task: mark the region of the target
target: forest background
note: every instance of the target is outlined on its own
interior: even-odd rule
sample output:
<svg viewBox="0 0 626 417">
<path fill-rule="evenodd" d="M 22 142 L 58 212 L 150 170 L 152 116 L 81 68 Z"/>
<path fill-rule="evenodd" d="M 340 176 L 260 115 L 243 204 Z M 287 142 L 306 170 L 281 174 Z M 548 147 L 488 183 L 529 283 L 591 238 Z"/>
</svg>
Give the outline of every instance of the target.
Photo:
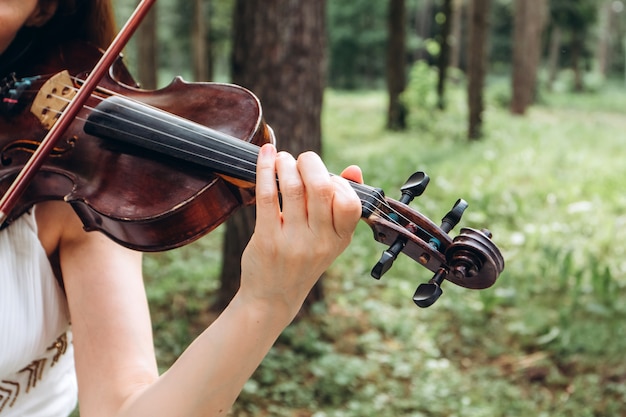
<svg viewBox="0 0 626 417">
<path fill-rule="evenodd" d="M 349 250 L 331 267 L 300 318 L 288 328 L 247 385 L 231 414 L 235 416 L 472 416 L 617 416 L 626 414 L 626 324 L 625 238 L 619 233 L 626 223 L 622 150 L 626 125 L 626 14 L 623 1 L 603 0 L 300 0 L 161 0 L 126 50 L 128 65 L 145 88 L 164 87 L 178 74 L 191 81 L 237 82 L 259 95 L 268 123 L 277 130 L 279 146 L 294 152 L 308 148 L 318 149 L 333 172 L 352 162 L 363 166 L 367 183 L 381 187 L 395 199 L 404 180 L 415 170 L 424 170 L 433 178 L 427 191 L 412 204 L 431 219 L 440 219 L 459 196 L 471 204 L 460 225 L 490 229 L 507 262 L 506 270 L 492 288 L 478 292 L 444 284 L 444 296 L 430 309 L 416 309 L 410 298 L 416 286 L 430 278 L 428 271 L 402 256 L 380 282 L 367 277 L 382 250 L 362 223 Z M 163 370 L 214 317 L 236 288 L 237 257 L 250 227 L 250 214 L 245 214 L 189 246 L 145 257 L 145 274 L 152 307 L 158 357 Z M 130 14 L 136 0 L 114 1 L 120 23 Z M 271 60 L 281 48 L 288 52 L 280 63 Z"/>
</svg>

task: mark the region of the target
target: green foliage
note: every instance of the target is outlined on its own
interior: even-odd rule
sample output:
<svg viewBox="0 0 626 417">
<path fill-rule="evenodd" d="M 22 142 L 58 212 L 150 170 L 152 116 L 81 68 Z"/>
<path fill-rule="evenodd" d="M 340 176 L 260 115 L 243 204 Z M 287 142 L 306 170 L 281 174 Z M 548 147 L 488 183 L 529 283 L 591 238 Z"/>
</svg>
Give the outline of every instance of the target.
<svg viewBox="0 0 626 417">
<path fill-rule="evenodd" d="M 438 72 L 436 67 L 428 65 L 425 61 L 417 61 L 411 68 L 407 87 L 401 97 L 407 109 L 407 119 L 411 128 L 421 131 L 427 131 L 431 135 L 443 141 L 451 139 L 461 139 L 465 133 L 455 127 L 464 122 L 465 112 L 465 103 L 463 98 L 464 92 L 457 87 L 464 84 L 464 75 L 460 70 L 452 68 L 448 70 L 448 83 L 450 87 L 446 89 L 445 97 L 446 105 L 453 108 L 445 116 L 437 107 L 438 98 L 436 92 L 438 77 Z M 442 118 L 446 120 L 444 123 Z"/>
<path fill-rule="evenodd" d="M 180 75 L 188 80 L 192 80 L 191 24 L 193 20 L 193 2 L 185 0 L 165 0 L 156 2 L 153 6 L 156 10 L 158 28 L 157 32 L 160 87 L 169 84 L 174 76 Z M 232 37 L 231 29 L 234 0 L 210 0 L 205 8 L 208 30 L 207 35 L 214 61 L 214 70 L 216 80 L 224 81 L 229 79 L 229 59 Z M 116 18 L 120 25 L 128 19 L 137 4 L 137 0 L 113 0 Z M 130 69 L 134 70 L 137 64 L 134 60 L 135 39 L 131 39 L 128 48 L 127 59 Z"/>
<path fill-rule="evenodd" d="M 145 255 L 143 262 L 147 293 L 150 303 L 157 355 L 164 371 L 184 350 L 190 341 L 213 319 L 210 308 L 219 285 L 218 277 L 220 265 L 222 228 L 218 228 L 209 235 L 189 246 L 166 252 Z"/>
<path fill-rule="evenodd" d="M 575 92 L 576 90 L 574 72 L 570 69 L 560 71 L 558 76 L 552 86 L 555 91 L 562 92 Z M 587 72 L 583 74 L 583 82 L 584 92 L 593 93 L 598 93 L 605 87 L 606 79 L 600 74 L 596 72 Z"/>
<path fill-rule="evenodd" d="M 512 48 L 513 8 L 513 0 L 498 0 L 492 2 L 490 25 L 490 47 L 489 54 L 490 70 L 500 72 L 504 69 L 508 71 L 512 58 Z"/>
<path fill-rule="evenodd" d="M 549 5 L 551 18 L 556 25 L 573 31 L 577 31 L 583 33 L 594 23 L 597 17 L 598 5 L 597 0 L 550 0 Z"/>
<path fill-rule="evenodd" d="M 432 115 L 436 108 L 437 104 L 436 88 L 438 79 L 438 73 L 436 68 L 429 66 L 426 61 L 421 60 L 414 63 L 410 70 L 408 84 L 401 98 L 407 109 L 408 109 L 410 122 L 423 128 L 429 125 L 432 119 Z"/>
<path fill-rule="evenodd" d="M 328 0 L 327 4 L 329 47 L 329 84 L 335 87 L 350 89 L 376 86 L 384 77 L 385 61 L 385 48 L 387 36 L 386 17 L 387 11 L 387 2 L 374 2 L 367 0 L 359 0 L 347 2 L 339 0 Z"/>
<path fill-rule="evenodd" d="M 507 77 L 488 77 L 488 83 L 489 87 L 485 90 L 487 102 L 502 109 L 506 109 L 510 108 L 512 95 L 510 79 Z"/>
</svg>

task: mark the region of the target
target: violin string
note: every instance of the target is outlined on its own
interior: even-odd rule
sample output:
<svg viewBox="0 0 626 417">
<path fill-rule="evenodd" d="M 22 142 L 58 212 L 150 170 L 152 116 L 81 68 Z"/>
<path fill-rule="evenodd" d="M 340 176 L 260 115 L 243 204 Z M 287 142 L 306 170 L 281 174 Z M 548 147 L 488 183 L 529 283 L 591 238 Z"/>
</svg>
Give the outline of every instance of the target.
<svg viewBox="0 0 626 417">
<path fill-rule="evenodd" d="M 379 197 L 378 192 L 368 193 L 373 196 L 373 202 L 360 198 L 361 203 L 364 210 L 367 210 L 392 223 L 402 227 L 399 221 L 400 218 L 408 224 L 413 223 L 403 215 L 392 208 L 385 199 Z M 207 135 L 200 134 L 203 138 L 215 141 L 220 141 L 230 146 L 236 147 L 236 142 L 241 139 L 233 138 L 234 140 L 230 142 L 223 141 L 218 137 L 214 137 Z M 363 192 L 368 192 L 371 187 L 353 182 L 352 185 L 356 192 L 358 187 Z M 240 148 L 239 151 L 247 152 L 256 159 L 257 153 L 248 150 L 244 148 Z M 208 148 L 205 149 L 225 155 L 232 158 L 232 155 L 206 147 Z M 38 84 L 45 82 L 44 81 L 46 79 L 42 76 L 33 81 Z M 131 100 L 142 106 L 146 106 L 147 105 L 131 98 L 122 96 L 127 100 Z M 422 228 L 417 226 L 421 231 L 432 238 L 434 236 Z M 254 168 L 256 163 L 242 159 L 240 160 L 249 164 Z M 204 155 L 199 155 L 212 163 L 217 160 L 209 158 Z M 103 101 L 106 99 L 100 96 L 92 95 L 95 99 Z M 156 132 L 156 130 L 147 126 L 136 124 L 144 129 L 151 129 Z M 126 107 L 126 109 L 141 114 L 143 113 L 138 110 Z M 181 141 L 187 141 L 182 138 L 170 135 L 168 136 Z M 63 97 L 55 96 L 60 100 L 69 102 L 70 101 Z M 92 111 L 99 111 L 98 109 L 87 107 L 89 106 L 83 106 Z M 144 140 L 149 140 L 149 138 L 135 135 L 138 138 Z M 116 92 L 108 91 L 107 93 L 120 96 Z M 72 85 L 67 87 L 75 90 L 79 90 Z M 145 116 L 157 117 L 147 114 L 143 114 Z M 248 171 L 249 173 L 256 171 L 253 169 Z M 188 154 L 192 154 L 192 152 L 184 151 Z M 121 120 L 123 119 L 120 117 L 114 116 Z M 157 132 L 161 134 L 165 134 L 165 132 Z M 384 211 L 383 207 L 390 212 Z M 179 128 L 185 128 L 181 126 L 176 126 Z M 194 135 L 199 133 L 194 131 Z M 167 145 L 171 148 L 175 147 Z M 197 154 L 193 153 L 197 158 Z M 123 133 L 128 134 L 128 132 L 124 132 Z M 175 148 L 179 151 L 181 149 Z M 379 203 L 377 205 L 373 203 Z"/>
<path fill-rule="evenodd" d="M 385 208 L 407 223 L 411 223 L 410 220 L 390 207 L 385 199 L 378 197 L 378 193 L 373 193 L 374 199 L 373 203 L 360 197 L 363 208 L 373 212 L 384 219 L 402 227 L 398 220 L 382 209 Z M 108 117 L 113 117 L 135 125 L 158 133 L 167 135 L 171 138 L 179 140 L 182 142 L 190 143 L 185 139 L 165 132 L 161 132 L 149 126 L 128 121 L 119 116 L 109 114 Z M 213 137 L 196 132 L 183 126 L 175 126 L 199 135 L 205 139 L 214 140 L 219 142 L 226 143 L 222 139 Z M 252 169 L 242 169 L 249 173 L 254 173 L 256 170 L 256 164 L 239 157 L 239 161 L 249 164 Z M 149 117 L 157 119 L 157 116 L 143 113 L 136 109 L 121 105 L 124 109 Z M 203 149 L 232 158 L 230 154 L 207 147 Z M 200 155 L 200 157 L 210 162 L 217 162 L 218 158 L 213 158 L 207 155 Z M 246 152 L 250 155 L 256 158 L 258 154 L 243 148 L 237 148 L 241 151 Z M 353 186 L 362 190 L 368 187 L 354 182 Z M 141 105 L 145 106 L 145 104 L 131 98 L 123 96 L 125 99 L 133 101 Z M 151 139 L 138 135 L 133 136 L 143 140 L 149 141 Z M 241 139 L 232 138 L 234 139 L 232 143 L 227 143 L 229 145 L 236 146 L 236 142 Z M 99 112 L 97 108 L 85 106 L 88 110 Z M 104 101 L 104 97 L 94 95 L 94 98 Z M 180 151 L 180 149 L 172 145 L 165 145 L 168 147 Z M 183 151 L 188 154 L 198 155 L 188 151 Z M 121 133 L 128 135 L 127 130 Z M 69 100 L 59 97 L 61 99 L 69 102 Z"/>
<path fill-rule="evenodd" d="M 148 125 L 142 124 L 124 119 L 120 116 L 107 114 L 108 117 L 132 124 L 143 129 L 164 135 L 177 140 L 181 143 L 191 144 L 189 140 L 179 137 L 175 135 L 160 131 Z M 233 159 L 248 165 L 251 168 L 239 168 L 246 173 L 251 174 L 255 172 L 255 164 L 245 159 L 234 157 L 228 153 L 195 143 L 201 149 L 229 158 Z M 208 153 L 204 154 L 197 154 L 186 150 L 182 150 L 172 145 L 160 143 L 160 145 L 171 149 L 175 149 L 181 152 L 198 157 L 206 161 L 216 163 L 221 161 Z M 237 147 L 236 143 L 239 139 L 233 138 L 233 143 L 227 143 L 219 138 L 196 132 L 184 126 L 179 126 L 172 123 L 170 124 L 175 127 L 198 135 L 202 138 L 219 142 Z M 124 109 L 162 122 L 163 120 L 154 115 L 143 113 L 131 107 L 120 105 Z M 245 148 L 242 147 L 236 149 L 256 158 L 257 154 Z M 147 137 L 135 134 L 134 137 L 144 140 L 147 142 L 153 140 Z M 97 108 L 88 106 L 83 106 L 87 109 L 93 112 L 101 112 Z M 129 135 L 129 132 L 109 127 L 112 130 Z M 54 97 L 69 103 L 69 99 L 63 97 L 55 96 Z M 94 94 L 93 98 L 103 101 L 106 99 Z M 123 98 L 133 101 L 145 106 L 145 104 L 127 97 Z M 79 118 L 79 120 L 86 122 L 88 120 Z"/>
<path fill-rule="evenodd" d="M 371 211 L 380 217 L 402 228 L 400 221 L 382 208 L 384 208 L 408 224 L 412 222 L 401 213 L 396 211 L 382 198 L 378 197 L 378 193 L 373 193 L 374 197 L 373 202 L 368 201 L 362 198 L 360 200 L 364 209 Z M 168 133 L 158 131 L 146 125 L 141 125 L 135 122 L 125 121 L 136 125 L 144 129 L 152 130 L 152 131 L 169 136 L 182 142 L 189 142 L 187 140 Z M 248 173 L 253 173 L 256 169 L 256 165 L 240 157 L 239 161 L 249 164 L 253 169 L 242 168 Z M 203 149 L 232 158 L 232 155 L 207 147 Z M 156 118 L 156 116 L 140 112 L 140 111 L 133 108 L 122 106 L 129 110 L 149 117 Z M 206 155 L 198 155 L 211 163 L 219 160 Z M 215 138 L 201 133 L 200 136 L 206 139 L 225 142 L 219 138 Z M 246 152 L 253 157 L 258 155 L 244 148 L 239 148 L 240 151 Z M 363 189 L 369 187 L 354 182 L 353 188 L 356 187 Z M 89 110 L 96 112 L 101 111 L 94 107 L 83 106 Z M 151 139 L 138 135 L 133 136 L 143 140 L 149 140 Z M 93 97 L 104 102 L 104 97 L 93 95 Z M 55 96 L 55 98 L 69 102 L 67 98 Z M 228 143 L 228 145 L 236 146 L 237 138 L 233 143 Z M 180 150 L 171 145 L 165 145 L 170 148 Z M 123 120 L 121 117 L 108 115 L 110 117 L 114 117 Z M 199 156 L 188 151 L 183 151 L 189 154 Z M 78 118 L 78 119 L 86 123 L 86 119 Z M 177 127 L 192 131 L 185 127 L 177 126 Z M 78 89 L 73 86 L 67 86 L 76 90 Z M 130 98 L 123 96 L 126 99 L 136 101 Z M 145 103 L 137 102 L 140 104 L 145 106 Z M 127 131 L 122 132 L 128 135 Z M 192 133 L 198 134 L 197 131 Z"/>
<path fill-rule="evenodd" d="M 364 208 L 370 211 L 374 212 L 378 215 L 388 220 L 401 226 L 398 221 L 394 218 L 390 216 L 384 211 L 380 209 L 381 205 L 389 210 L 393 210 L 388 205 L 386 201 L 377 197 L 376 193 L 375 196 L 374 201 L 380 205 L 376 205 L 372 202 L 362 199 L 361 198 L 361 202 Z M 200 156 L 211 162 L 215 162 L 217 160 L 203 155 Z M 183 141 L 184 139 L 169 134 L 167 135 L 171 137 Z M 148 126 L 140 125 L 144 129 L 156 130 Z M 149 140 L 149 139 L 138 135 L 134 135 L 138 138 L 144 140 Z M 127 110 L 140 113 L 138 110 L 131 108 L 126 108 Z M 85 106 L 88 109 L 92 111 L 99 111 L 98 109 Z M 219 140 L 218 138 L 214 138 L 203 135 L 200 135 L 208 139 L 212 139 Z M 66 98 L 57 96 L 58 99 L 70 102 Z M 230 157 L 232 156 L 222 152 L 217 152 L 226 156 Z M 250 163 L 253 168 L 254 164 L 242 159 L 242 161 L 246 163 Z M 95 98 L 101 100 L 105 99 L 101 97 L 95 96 Z M 110 117 L 115 117 L 121 119 L 119 116 L 115 116 L 107 115 Z M 394 213 L 398 216 L 405 217 L 398 213 Z M 252 152 L 250 151 L 250 154 L 257 156 Z M 409 223 L 408 219 L 403 219 L 408 223 Z M 253 172 L 253 170 L 248 170 L 249 173 Z M 157 132 L 161 134 L 166 134 L 163 132 Z M 171 148 L 175 148 L 173 146 L 167 145 Z M 131 123 L 138 124 L 134 122 L 129 122 Z M 123 133 L 128 134 L 128 131 Z M 191 154 L 191 151 L 186 153 Z M 231 144 L 235 147 L 237 145 Z M 209 147 L 205 149 L 210 150 Z M 72 85 L 71 88 L 75 88 Z M 211 150 L 214 152 L 216 150 Z M 143 105 L 143 103 L 139 103 Z M 236 139 L 234 142 L 236 143 Z M 180 126 L 177 127 L 181 128 Z"/>
</svg>

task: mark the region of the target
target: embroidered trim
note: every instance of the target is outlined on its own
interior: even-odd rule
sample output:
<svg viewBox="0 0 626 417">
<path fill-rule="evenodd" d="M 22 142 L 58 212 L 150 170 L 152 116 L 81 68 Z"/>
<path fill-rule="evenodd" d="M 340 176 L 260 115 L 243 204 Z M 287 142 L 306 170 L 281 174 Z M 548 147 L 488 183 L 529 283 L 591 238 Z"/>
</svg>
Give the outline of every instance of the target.
<svg viewBox="0 0 626 417">
<path fill-rule="evenodd" d="M 36 387 L 38 381 L 42 380 L 49 358 L 43 358 L 34 360 L 27 366 L 18 371 L 16 376 L 26 376 L 26 381 L 22 377 L 20 381 L 14 380 L 0 380 L 0 415 L 6 407 L 12 408 L 21 392 L 22 383 L 25 385 L 25 393 L 29 393 L 30 389 Z M 68 337 L 66 332 L 56 339 L 46 350 L 47 352 L 56 351 L 52 357 L 48 368 L 52 368 L 58 362 L 62 355 L 66 353 L 68 345 Z"/>
<path fill-rule="evenodd" d="M 4 394 L 0 394 L 0 413 L 4 408 L 9 402 L 9 407 L 13 406 L 19 394 L 20 390 L 20 384 L 15 382 L 2 380 L 2 384 L 10 385 L 6 388 L 0 385 L 0 392 Z"/>
<path fill-rule="evenodd" d="M 64 333 L 46 350 L 49 351 L 56 349 L 57 351 L 55 355 L 53 356 L 51 366 L 52 368 L 56 364 L 62 355 L 66 353 L 68 345 L 68 340 L 67 333 Z"/>
</svg>

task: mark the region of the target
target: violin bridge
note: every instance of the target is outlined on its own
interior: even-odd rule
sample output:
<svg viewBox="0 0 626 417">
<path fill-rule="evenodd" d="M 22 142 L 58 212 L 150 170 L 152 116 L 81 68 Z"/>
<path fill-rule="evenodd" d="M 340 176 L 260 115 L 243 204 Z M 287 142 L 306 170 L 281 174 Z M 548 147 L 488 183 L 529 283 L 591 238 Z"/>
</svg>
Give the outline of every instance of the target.
<svg viewBox="0 0 626 417">
<path fill-rule="evenodd" d="M 63 71 L 48 79 L 39 91 L 32 104 L 31 111 L 39 120 L 44 127 L 49 130 L 54 124 L 62 112 L 76 94 L 76 91 L 68 71 Z"/>
</svg>

